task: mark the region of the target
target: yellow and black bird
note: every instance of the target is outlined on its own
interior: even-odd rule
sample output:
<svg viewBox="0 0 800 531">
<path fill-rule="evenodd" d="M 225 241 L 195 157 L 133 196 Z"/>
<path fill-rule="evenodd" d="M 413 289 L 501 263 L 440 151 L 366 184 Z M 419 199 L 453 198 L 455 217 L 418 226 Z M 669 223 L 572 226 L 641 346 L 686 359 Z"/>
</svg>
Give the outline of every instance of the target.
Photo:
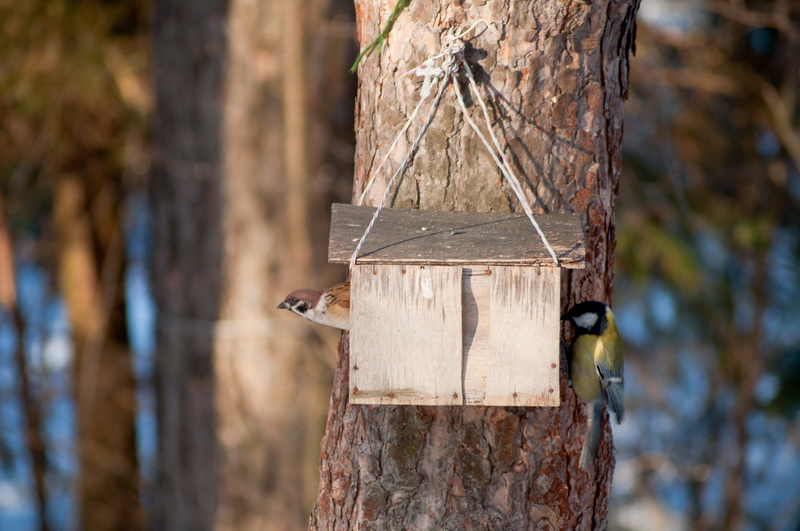
<svg viewBox="0 0 800 531">
<path fill-rule="evenodd" d="M 580 460 L 580 467 L 584 469 L 596 459 L 601 432 L 601 416 L 607 396 L 611 410 L 615 413 L 618 424 L 622 422 L 624 415 L 624 405 L 623 401 L 624 387 L 623 373 L 624 369 L 622 343 L 611 308 L 599 301 L 586 301 L 573 306 L 561 319 L 570 321 L 575 326 L 575 335 L 570 349 L 569 364 L 569 372 L 572 386 L 579 398 L 587 403 L 587 432 Z"/>
</svg>

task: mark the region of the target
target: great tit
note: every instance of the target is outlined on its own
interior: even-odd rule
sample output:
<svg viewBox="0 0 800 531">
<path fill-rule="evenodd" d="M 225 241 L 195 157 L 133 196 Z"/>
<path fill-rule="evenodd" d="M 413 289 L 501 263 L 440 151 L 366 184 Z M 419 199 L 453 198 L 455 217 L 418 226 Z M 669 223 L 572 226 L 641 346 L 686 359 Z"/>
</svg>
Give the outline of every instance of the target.
<svg viewBox="0 0 800 531">
<path fill-rule="evenodd" d="M 622 343 L 611 308 L 599 301 L 587 301 L 575 305 L 561 319 L 571 321 L 575 328 L 575 335 L 570 349 L 569 370 L 572 386 L 579 398 L 587 403 L 587 431 L 580 459 L 580 469 L 587 469 L 589 462 L 596 459 L 601 433 L 601 417 L 606 397 L 612 410 L 615 414 L 618 424 L 622 422 L 624 415 L 623 393 L 624 389 L 623 373 L 624 369 Z"/>
</svg>

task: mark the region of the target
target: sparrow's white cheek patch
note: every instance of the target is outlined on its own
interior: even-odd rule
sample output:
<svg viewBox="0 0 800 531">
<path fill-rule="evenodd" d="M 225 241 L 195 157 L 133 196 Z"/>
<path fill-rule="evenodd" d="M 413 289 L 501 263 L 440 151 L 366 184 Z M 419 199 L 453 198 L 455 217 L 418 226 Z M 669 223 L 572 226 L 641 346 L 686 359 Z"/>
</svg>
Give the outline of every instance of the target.
<svg viewBox="0 0 800 531">
<path fill-rule="evenodd" d="M 573 319 L 576 325 L 582 328 L 591 329 L 596 323 L 598 319 L 597 314 L 591 312 L 587 312 Z"/>
</svg>

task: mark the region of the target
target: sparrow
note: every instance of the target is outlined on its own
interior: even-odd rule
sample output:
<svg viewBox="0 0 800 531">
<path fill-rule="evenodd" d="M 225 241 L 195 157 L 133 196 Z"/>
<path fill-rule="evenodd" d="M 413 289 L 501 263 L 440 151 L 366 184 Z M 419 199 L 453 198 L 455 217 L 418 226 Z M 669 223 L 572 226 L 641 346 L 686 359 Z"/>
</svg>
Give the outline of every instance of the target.
<svg viewBox="0 0 800 531">
<path fill-rule="evenodd" d="M 607 398 L 611 410 L 615 413 L 618 425 L 622 421 L 624 414 L 623 394 L 624 390 L 624 368 L 622 342 L 610 307 L 599 301 L 587 301 L 575 305 L 561 318 L 572 323 L 575 329 L 575 335 L 570 349 L 569 370 L 572 386 L 579 398 L 588 403 L 587 432 L 580 460 L 580 468 L 585 470 L 596 457 L 601 434 L 601 417 Z"/>
<path fill-rule="evenodd" d="M 311 289 L 301 289 L 291 292 L 276 308 L 287 310 L 316 323 L 349 331 L 350 323 L 350 285 L 349 281 L 331 287 L 324 291 Z"/>
</svg>

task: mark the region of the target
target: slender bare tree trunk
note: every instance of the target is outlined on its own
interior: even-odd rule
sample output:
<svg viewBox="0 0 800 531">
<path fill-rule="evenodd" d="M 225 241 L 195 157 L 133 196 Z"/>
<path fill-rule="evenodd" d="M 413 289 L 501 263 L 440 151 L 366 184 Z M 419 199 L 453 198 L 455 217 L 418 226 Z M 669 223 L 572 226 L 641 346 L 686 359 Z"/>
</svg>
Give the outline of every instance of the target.
<svg viewBox="0 0 800 531">
<path fill-rule="evenodd" d="M 288 292 L 303 286 L 325 287 L 321 268 L 312 266 L 312 248 L 324 246 L 328 231 L 311 231 L 311 225 L 326 226 L 329 221 L 329 209 L 310 210 L 320 194 L 314 182 L 331 139 L 313 135 L 321 126 L 310 122 L 309 115 L 320 119 L 319 111 L 332 104 L 325 100 L 336 97 L 325 85 L 347 75 L 346 52 L 332 58 L 338 69 L 333 78 L 319 82 L 317 73 L 306 66 L 307 61 L 317 68 L 319 60 L 308 52 L 325 51 L 308 44 L 321 38 L 335 48 L 337 43 L 324 33 L 326 15 L 334 2 L 330 0 L 286 0 L 269 2 L 231 1 L 229 15 L 230 47 L 226 86 L 224 130 L 225 188 L 224 200 L 225 278 L 222 312 L 223 318 L 239 324 L 232 333 L 218 339 L 216 365 L 218 379 L 219 437 L 226 455 L 223 471 L 224 490 L 217 525 L 225 529 L 305 529 L 318 484 L 318 447 L 324 424 L 332 361 L 322 362 L 330 348 L 321 340 L 313 326 L 274 309 Z M 352 98 L 343 104 L 352 108 Z"/>
<path fill-rule="evenodd" d="M 139 471 L 136 447 L 136 388 L 124 307 L 124 240 L 121 221 L 123 200 L 121 178 L 106 177 L 98 184 L 87 176 L 65 173 L 59 176 L 55 195 L 54 218 L 59 251 L 59 282 L 68 310 L 74 347 L 73 386 L 77 409 L 77 440 L 79 467 L 79 520 L 82 530 L 123 529 L 136 529 L 144 526 L 139 494 Z"/>
<path fill-rule="evenodd" d="M 301 330 L 279 334 L 271 317 L 280 298 L 281 275 L 291 276 L 296 283 L 309 281 L 307 210 L 300 192 L 305 178 L 302 65 L 287 65 L 286 57 L 301 58 L 302 23 L 297 14 L 298 7 L 283 1 L 263 2 L 232 1 L 229 13 L 230 48 L 224 108 L 224 150 L 225 168 L 224 199 L 225 277 L 222 316 L 239 325 L 219 342 L 217 359 L 219 424 L 218 434 L 226 455 L 222 473 L 224 485 L 217 525 L 223 529 L 297 528 L 297 515 L 302 513 L 302 439 L 305 434 L 299 421 L 305 403 L 297 381 L 303 361 Z M 296 84 L 292 89 L 292 97 L 286 100 L 286 78 L 294 74 Z"/>
<path fill-rule="evenodd" d="M 237 529 L 304 529 L 317 491 L 319 444 L 324 424 L 336 336 L 274 308 L 290 290 L 305 286 L 322 287 L 331 280 L 331 269 L 313 267 L 313 250 L 326 242 L 330 194 L 345 171 L 335 159 L 337 129 L 327 124 L 338 106 L 346 110 L 343 126 L 352 132 L 352 96 L 345 79 L 351 38 L 328 22 L 333 13 L 341 12 L 340 23 L 348 23 L 343 0 L 229 1 L 190 6 L 168 0 L 156 10 L 156 46 L 161 108 L 156 124 L 157 172 L 154 187 L 158 230 L 156 276 L 162 284 L 159 291 L 161 408 L 162 527 Z M 345 157 L 347 179 L 352 175 L 352 148 Z M 186 371 L 189 364 L 198 364 L 193 376 Z"/>
<path fill-rule="evenodd" d="M 157 405 L 159 439 L 158 474 L 152 525 L 153 529 L 211 529 L 216 514 L 219 486 L 219 456 L 216 429 L 214 346 L 222 280 L 222 200 L 221 105 L 226 49 L 225 29 L 227 0 L 203 0 L 192 2 L 165 0 L 154 3 L 154 51 L 156 106 L 154 118 L 154 160 L 152 190 L 155 235 L 153 279 L 158 318 L 156 355 Z"/>
<path fill-rule="evenodd" d="M 12 238 L 6 217 L 5 199 L 0 195 L 0 307 L 10 319 L 17 340 L 14 354 L 19 386 L 19 396 L 24 417 L 24 437 L 30 458 L 33 476 L 36 505 L 40 531 L 46 531 L 50 528 L 47 523 L 46 514 L 48 495 L 46 484 L 47 468 L 47 448 L 42 429 L 42 408 L 41 397 L 36 395 L 31 382 L 30 368 L 26 352 L 26 333 L 27 327 L 18 303 L 16 285 L 16 276 Z"/>
<path fill-rule="evenodd" d="M 587 237 L 587 270 L 562 273 L 562 305 L 588 299 L 610 300 L 612 286 L 614 237 L 613 213 L 621 158 L 622 102 L 627 86 L 629 56 L 638 1 L 559 2 L 515 1 L 468 4 L 413 2 L 399 18 L 380 57 L 373 54 L 361 67 L 357 119 L 356 183 L 353 197 L 358 197 L 369 176 L 416 103 L 420 81 L 410 76 L 399 78 L 393 74 L 408 71 L 439 50 L 441 33 L 448 27 L 465 28 L 481 18 L 492 25 L 473 40 L 467 57 L 479 72 L 482 96 L 490 102 L 495 124 L 519 173 L 528 180 L 530 201 L 539 212 L 575 212 L 583 219 Z M 462 529 L 605 528 L 614 461 L 609 431 L 606 427 L 596 471 L 579 472 L 578 463 L 585 428 L 585 412 L 562 378 L 560 408 L 350 406 L 347 402 L 347 339 L 341 345 L 322 457 L 320 493 L 310 522 L 315 529 Z M 499 179 L 499 173 L 474 132 L 465 124 L 450 89 L 397 195 L 395 207 L 447 210 L 507 211 L 513 203 Z M 356 0 L 357 26 L 362 44 L 380 32 L 394 1 Z M 374 204 L 384 189 L 377 185 L 368 198 Z M 472 116 L 481 123 L 479 108 L 471 106 Z"/>
</svg>

